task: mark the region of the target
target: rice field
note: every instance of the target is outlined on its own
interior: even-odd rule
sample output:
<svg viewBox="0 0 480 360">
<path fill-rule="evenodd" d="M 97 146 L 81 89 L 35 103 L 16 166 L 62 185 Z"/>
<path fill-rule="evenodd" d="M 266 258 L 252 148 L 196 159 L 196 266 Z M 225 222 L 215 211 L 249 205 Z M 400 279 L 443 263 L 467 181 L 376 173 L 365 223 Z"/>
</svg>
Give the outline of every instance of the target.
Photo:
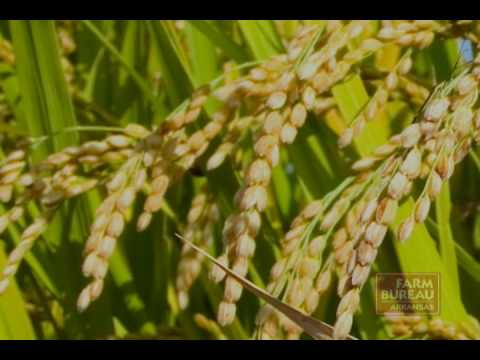
<svg viewBox="0 0 480 360">
<path fill-rule="evenodd" d="M 0 20 L 0 339 L 393 339 L 480 339 L 480 151 L 480 112 L 478 96 L 480 77 L 480 21 L 469 20 Z"/>
</svg>

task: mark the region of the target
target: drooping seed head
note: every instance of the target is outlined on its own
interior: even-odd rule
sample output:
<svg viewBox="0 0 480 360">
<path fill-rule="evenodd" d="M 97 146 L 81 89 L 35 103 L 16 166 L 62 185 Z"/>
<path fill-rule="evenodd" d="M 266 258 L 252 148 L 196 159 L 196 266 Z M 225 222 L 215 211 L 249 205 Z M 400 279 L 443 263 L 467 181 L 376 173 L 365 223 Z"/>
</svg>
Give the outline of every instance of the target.
<svg viewBox="0 0 480 360">
<path fill-rule="evenodd" d="M 335 206 L 329 211 L 327 212 L 322 221 L 320 227 L 323 231 L 326 231 L 332 227 L 334 223 L 338 220 L 339 215 L 338 210 Z"/>
<path fill-rule="evenodd" d="M 357 264 L 354 269 L 351 279 L 351 284 L 356 287 L 360 287 L 365 283 L 368 278 L 371 269 L 370 265 L 364 266 Z"/>
<path fill-rule="evenodd" d="M 315 276 L 318 271 L 320 266 L 318 260 L 316 259 L 310 258 L 306 258 L 301 261 L 300 266 L 300 273 L 302 277 L 311 278 Z"/>
<path fill-rule="evenodd" d="M 383 46 L 383 43 L 380 41 L 376 39 L 372 38 L 368 38 L 368 39 L 363 40 L 360 46 L 361 49 L 366 52 L 374 52 L 376 51 Z"/>
<path fill-rule="evenodd" d="M 408 180 L 406 176 L 400 172 L 397 172 L 393 177 L 389 184 L 388 189 L 388 193 L 391 198 L 395 200 L 398 200 L 404 193 L 409 181 Z"/>
<path fill-rule="evenodd" d="M 394 220 L 397 213 L 398 206 L 398 202 L 395 200 L 387 197 L 381 200 L 376 212 L 375 217 L 378 223 L 382 224 L 387 225 L 391 224 Z"/>
<path fill-rule="evenodd" d="M 17 161 L 24 159 L 26 155 L 26 153 L 24 150 L 18 149 L 20 150 L 15 150 L 8 154 L 8 155 L 6 158 L 6 162 L 10 162 Z"/>
<path fill-rule="evenodd" d="M 163 194 L 159 193 L 151 193 L 147 198 L 144 204 L 144 210 L 147 212 L 155 212 L 161 209 L 164 199 Z M 123 208 L 125 212 L 129 208 Z"/>
<path fill-rule="evenodd" d="M 317 64 L 313 62 L 307 62 L 301 66 L 298 70 L 297 75 L 300 80 L 304 80 L 311 79 L 315 74 L 318 68 Z"/>
<path fill-rule="evenodd" d="M 215 121 L 211 121 L 204 127 L 203 132 L 206 138 L 207 139 L 211 139 L 221 131 L 223 127 L 222 126 L 219 122 Z"/>
<path fill-rule="evenodd" d="M 138 218 L 136 227 L 139 232 L 143 231 L 148 227 L 151 222 L 152 218 L 152 213 L 150 212 L 143 212 Z"/>
<path fill-rule="evenodd" d="M 277 166 L 280 160 L 280 149 L 278 145 L 279 144 L 276 144 L 272 146 L 265 155 L 265 157 L 268 161 L 271 167 L 273 167 Z"/>
<path fill-rule="evenodd" d="M 222 281 L 225 277 L 226 275 L 225 271 L 216 265 L 213 265 L 209 273 L 209 277 L 213 282 L 218 283 Z M 217 261 L 224 265 L 224 266 L 228 266 L 228 257 L 225 253 L 217 258 Z"/>
<path fill-rule="evenodd" d="M 286 240 L 284 241 L 290 241 L 299 237 L 302 235 L 306 227 L 306 224 L 305 224 L 293 228 L 287 232 L 284 239 Z"/>
<path fill-rule="evenodd" d="M 471 109 L 466 107 L 460 107 L 456 109 L 452 117 L 452 124 L 455 131 L 460 137 L 464 137 L 468 135 L 472 131 L 473 119 L 473 113 Z"/>
<path fill-rule="evenodd" d="M 288 71 L 288 72 L 283 73 L 276 83 L 276 87 L 278 90 L 287 91 L 292 88 L 295 78 L 295 74 L 292 72 Z"/>
<path fill-rule="evenodd" d="M 315 289 L 320 293 L 322 293 L 327 290 L 330 285 L 331 281 L 331 272 L 329 271 L 324 271 L 319 274 L 315 283 Z"/>
<path fill-rule="evenodd" d="M 377 33 L 377 37 L 380 39 L 385 40 L 390 40 L 394 39 L 397 35 L 397 32 L 395 28 L 391 27 L 384 27 L 380 29 L 381 30 Z"/>
<path fill-rule="evenodd" d="M 358 37 L 364 31 L 365 27 L 363 23 L 357 23 L 350 29 L 348 34 L 351 39 Z"/>
<path fill-rule="evenodd" d="M 412 179 L 416 178 L 419 175 L 422 162 L 421 153 L 417 148 L 412 148 L 414 149 L 410 150 L 400 167 L 400 170 L 407 178 Z"/>
<path fill-rule="evenodd" d="M 266 188 L 262 186 L 255 186 L 248 188 L 245 194 L 245 205 L 254 204 L 251 206 L 256 205 L 258 211 L 262 212 L 266 209 L 267 205 L 268 197 Z M 243 210 L 247 210 L 251 207 L 242 207 Z"/>
<path fill-rule="evenodd" d="M 353 250 L 353 242 L 351 241 L 347 241 L 342 245 L 338 247 L 335 251 L 335 257 L 336 261 L 340 264 L 344 264 L 349 258 L 350 257 Z"/>
<path fill-rule="evenodd" d="M 424 222 L 428 215 L 430 209 L 431 203 L 431 199 L 427 196 L 423 196 L 418 202 L 415 208 L 415 222 L 420 223 Z"/>
<path fill-rule="evenodd" d="M 398 69 L 398 73 L 402 75 L 406 75 L 411 69 L 413 64 L 411 57 L 407 57 L 399 64 Z"/>
<path fill-rule="evenodd" d="M 420 123 L 421 132 L 426 137 L 424 138 L 429 139 L 431 139 L 426 142 L 431 141 L 435 142 L 434 141 L 436 140 L 429 138 L 433 137 L 437 130 L 438 130 L 439 124 L 434 122 L 428 121 L 424 121 Z"/>
<path fill-rule="evenodd" d="M 267 185 L 270 181 L 271 172 L 270 167 L 267 161 L 262 159 L 257 159 L 248 168 L 245 180 L 246 180 L 247 184 L 252 185 L 256 184 L 260 184 Z"/>
<path fill-rule="evenodd" d="M 90 289 L 89 287 L 85 287 L 81 292 L 77 301 L 77 308 L 79 312 L 82 312 L 87 309 L 87 308 L 90 303 L 91 299 L 90 293 Z"/>
<path fill-rule="evenodd" d="M 217 150 L 208 160 L 207 163 L 207 170 L 213 170 L 219 167 L 224 161 L 227 154 L 226 152 L 222 152 Z"/>
<path fill-rule="evenodd" d="M 400 242 L 404 242 L 405 241 L 410 237 L 413 232 L 415 225 L 415 218 L 412 216 L 408 216 L 402 223 L 398 228 L 397 237 Z"/>
<path fill-rule="evenodd" d="M 411 125 L 403 130 L 401 134 L 401 143 L 403 147 L 408 148 L 412 147 L 416 145 L 420 139 L 421 135 L 421 131 L 420 127 L 418 123 Z"/>
<path fill-rule="evenodd" d="M 377 249 L 373 245 L 366 241 L 362 241 L 358 247 L 357 252 L 357 262 L 361 264 L 362 265 L 366 265 L 370 264 L 375 260 L 377 253 Z"/>
<path fill-rule="evenodd" d="M 26 163 L 25 161 L 11 161 L 13 162 L 9 162 L 1 167 L 0 168 L 0 176 L 5 176 L 7 173 L 12 172 L 23 169 L 25 167 Z"/>
<path fill-rule="evenodd" d="M 264 81 L 268 76 L 268 72 L 263 69 L 259 68 L 255 68 L 251 70 L 249 74 L 250 78 L 255 81 Z"/>
<path fill-rule="evenodd" d="M 108 263 L 104 260 L 99 257 L 99 261 L 97 262 L 96 266 L 93 270 L 93 272 L 92 276 L 96 279 L 104 279 L 108 270 Z"/>
<path fill-rule="evenodd" d="M 439 120 L 445 116 L 450 105 L 449 99 L 445 98 L 440 98 L 442 99 L 435 99 L 430 102 L 427 106 L 424 112 L 424 118 L 429 121 L 433 121 L 435 122 Z"/>
<path fill-rule="evenodd" d="M 195 121 L 199 116 L 202 110 L 202 108 L 200 107 L 195 107 L 197 108 L 193 108 L 187 111 L 185 115 L 184 120 L 186 124 L 189 124 Z"/>
<path fill-rule="evenodd" d="M 115 246 L 117 242 L 117 239 L 110 236 L 105 236 L 104 238 L 100 240 L 98 250 L 98 255 L 104 258 L 105 259 L 109 259 L 112 255 L 115 249 Z"/>
<path fill-rule="evenodd" d="M 303 126 L 307 117 L 307 111 L 305 107 L 302 103 L 297 103 L 293 108 L 291 113 L 290 116 L 290 121 L 295 127 L 299 128 Z"/>
<path fill-rule="evenodd" d="M 365 235 L 364 236 L 366 241 L 370 243 L 374 248 L 378 248 L 381 244 L 386 234 L 387 230 L 387 226 L 385 225 L 380 224 L 376 222 L 371 222 L 367 227 L 365 231 Z"/>
<path fill-rule="evenodd" d="M 272 94 L 270 96 L 267 101 L 267 106 L 274 110 L 282 108 L 285 104 L 287 99 L 287 96 L 285 92 L 280 91 Z"/>
<path fill-rule="evenodd" d="M 280 278 L 280 277 L 283 273 L 286 265 L 286 261 L 283 257 L 283 259 L 278 260 L 272 267 L 270 271 L 270 276 L 273 281 L 274 281 Z"/>
<path fill-rule="evenodd" d="M 455 164 L 453 158 L 453 156 L 449 156 L 444 153 L 443 152 L 438 159 L 436 167 L 436 171 L 440 177 L 444 180 L 449 178 L 453 173 Z"/>
<path fill-rule="evenodd" d="M 47 221 L 43 218 L 39 218 L 32 224 L 26 228 L 23 232 L 21 236 L 22 239 L 36 238 L 42 234 L 46 229 L 48 225 Z"/>
<path fill-rule="evenodd" d="M 225 301 L 222 301 L 218 307 L 218 311 L 217 320 L 220 325 L 221 326 L 225 326 L 231 324 L 235 318 L 236 307 L 235 304 L 230 303 Z"/>
<path fill-rule="evenodd" d="M 396 40 L 396 43 L 401 46 L 411 46 L 414 40 L 414 35 L 409 33 L 407 33 L 402 35 Z"/>
<path fill-rule="evenodd" d="M 303 281 L 302 282 L 300 278 L 295 278 L 287 295 L 287 300 L 290 305 L 295 307 L 299 307 L 303 302 L 305 298 L 306 294 L 306 293 Z"/>
<path fill-rule="evenodd" d="M 308 247 L 308 255 L 313 258 L 315 258 L 319 257 L 325 248 L 326 244 L 326 238 L 320 235 L 311 240 L 311 241 Z"/>
<path fill-rule="evenodd" d="M 101 261 L 98 256 L 97 252 L 93 252 L 88 255 L 85 259 L 82 266 L 82 272 L 84 276 L 88 277 L 92 275 L 99 262 Z"/>
<path fill-rule="evenodd" d="M 126 174 L 123 172 L 119 172 L 115 174 L 115 176 L 107 183 L 107 187 L 110 192 L 115 192 L 122 188 L 125 184 L 127 179 Z"/>
<path fill-rule="evenodd" d="M 233 264 L 232 269 L 232 271 L 236 273 L 241 276 L 245 276 L 247 274 L 248 270 L 248 259 L 243 257 L 239 257 L 241 258 L 237 258 Z"/>
<path fill-rule="evenodd" d="M 136 193 L 135 188 L 131 187 L 126 187 L 120 194 L 116 203 L 116 205 L 121 211 L 125 211 L 129 209 L 133 203 L 134 202 Z"/>
<path fill-rule="evenodd" d="M 250 257 L 254 254 L 255 248 L 255 242 L 253 238 L 247 234 L 243 234 L 238 238 L 236 248 L 235 250 L 238 257 Z"/>
<path fill-rule="evenodd" d="M 305 298 L 304 303 L 305 310 L 306 312 L 311 314 L 315 311 L 317 307 L 319 302 L 320 296 L 317 290 L 315 289 L 310 289 Z"/>
<path fill-rule="evenodd" d="M 112 135 L 106 138 L 106 142 L 111 146 L 112 146 L 116 148 L 123 148 L 127 147 L 131 144 L 131 140 L 129 137 L 122 135 Z"/>
<path fill-rule="evenodd" d="M 341 314 L 339 318 L 337 320 L 334 327 L 333 338 L 336 339 L 345 339 L 348 335 L 351 329 L 353 322 L 353 314 L 352 314 L 348 312 L 344 312 L 346 313 Z"/>
<path fill-rule="evenodd" d="M 281 130 L 280 137 L 281 141 L 286 144 L 290 144 L 294 141 L 298 131 L 296 127 L 290 123 L 286 123 L 282 128 Z"/>
<path fill-rule="evenodd" d="M 314 108 L 315 102 L 316 93 L 314 89 L 312 87 L 308 86 L 309 87 L 306 87 L 302 94 L 302 99 L 304 106 L 305 104 L 306 109 L 311 110 Z"/>
<path fill-rule="evenodd" d="M 355 120 L 353 127 L 353 135 L 354 137 L 360 135 L 364 129 L 366 125 L 366 118 L 364 114 L 360 114 Z"/>
<path fill-rule="evenodd" d="M 477 83 L 473 76 L 469 74 L 467 74 L 458 81 L 456 88 L 459 94 L 463 96 L 464 96 L 471 92 L 477 85 Z"/>
<path fill-rule="evenodd" d="M 377 158 L 373 157 L 366 157 L 355 162 L 352 166 L 352 170 L 355 171 L 364 171 L 369 169 L 373 167 L 373 166 L 378 160 Z"/>
<path fill-rule="evenodd" d="M 111 215 L 110 222 L 107 228 L 107 234 L 113 238 L 117 238 L 122 234 L 125 224 L 123 216 L 120 212 L 116 211 Z"/>
<path fill-rule="evenodd" d="M 427 193 L 431 199 L 433 199 L 437 197 L 441 190 L 442 184 L 442 179 L 439 174 L 435 171 L 432 171 L 432 172 L 429 179 L 427 183 Z"/>
<path fill-rule="evenodd" d="M 264 125 L 264 129 L 265 133 L 277 135 L 280 134 L 283 122 L 283 116 L 277 111 L 273 111 L 268 114 L 265 119 Z"/>
<path fill-rule="evenodd" d="M 253 238 L 256 237 L 257 234 L 260 229 L 261 225 L 261 217 L 259 212 L 254 210 L 251 210 L 244 214 L 245 218 L 247 221 L 248 227 L 248 231 Z"/>
<path fill-rule="evenodd" d="M 342 149 L 350 145 L 353 139 L 353 129 L 351 128 L 346 128 L 342 133 L 339 138 L 338 141 L 338 146 L 341 150 Z"/>
<path fill-rule="evenodd" d="M 398 84 L 398 76 L 395 72 L 391 72 L 387 77 L 385 80 L 385 85 L 386 85 L 388 90 L 392 91 L 393 89 L 394 91 Z"/>
<path fill-rule="evenodd" d="M 343 265 L 341 270 L 343 274 L 351 274 L 353 271 L 357 263 L 358 249 L 354 249 L 351 253 L 351 254 L 347 262 L 344 264 Z"/>
<path fill-rule="evenodd" d="M 317 200 L 312 202 L 306 206 L 302 213 L 307 219 L 312 218 L 317 215 L 321 213 L 323 210 L 323 204 L 321 201 Z"/>
<path fill-rule="evenodd" d="M 376 97 L 378 103 L 378 107 L 382 107 L 383 106 L 387 103 L 389 95 L 388 91 L 385 89 L 384 88 L 380 88 L 377 92 L 375 96 L 375 99 Z M 375 115 L 371 117 L 373 118 Z"/>
<path fill-rule="evenodd" d="M 129 136 L 138 139 L 142 139 L 149 135 L 150 133 L 146 128 L 138 124 L 133 123 L 129 123 L 124 129 L 124 133 Z"/>
<path fill-rule="evenodd" d="M 173 156 L 177 158 L 179 158 L 187 154 L 191 149 L 189 145 L 187 144 L 177 143 L 175 142 L 174 144 L 173 142 L 169 148 L 171 156 Z"/>
<path fill-rule="evenodd" d="M 361 213 L 360 220 L 364 223 L 368 222 L 371 219 L 375 212 L 378 206 L 378 200 L 379 199 L 375 198 L 367 202 Z"/>
<path fill-rule="evenodd" d="M 189 147 L 194 151 L 198 151 L 203 147 L 207 140 L 202 130 L 200 130 L 196 132 L 189 138 L 188 143 Z"/>
<path fill-rule="evenodd" d="M 359 289 L 355 288 L 350 290 L 346 293 L 346 294 L 341 300 L 337 308 L 337 316 L 339 317 L 344 313 L 354 313 L 357 308 L 358 308 L 360 301 Z"/>
<path fill-rule="evenodd" d="M 255 144 L 255 152 L 260 156 L 265 156 L 265 157 L 270 153 L 272 148 L 276 145 L 278 141 L 276 137 L 271 135 L 266 135 L 260 137 Z"/>
<path fill-rule="evenodd" d="M 230 303 L 234 303 L 238 301 L 240 298 L 243 290 L 242 286 L 238 281 L 231 277 L 227 277 L 225 284 L 225 300 Z"/>
</svg>

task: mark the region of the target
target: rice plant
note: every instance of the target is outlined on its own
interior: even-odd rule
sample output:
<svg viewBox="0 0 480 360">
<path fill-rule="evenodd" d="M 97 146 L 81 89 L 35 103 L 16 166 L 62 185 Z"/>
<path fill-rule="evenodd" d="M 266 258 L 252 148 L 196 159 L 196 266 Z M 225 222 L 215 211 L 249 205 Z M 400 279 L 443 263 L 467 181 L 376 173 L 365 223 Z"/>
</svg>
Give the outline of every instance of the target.
<svg viewBox="0 0 480 360">
<path fill-rule="evenodd" d="M 66 21 L 4 20 L 0 22 L 0 87 L 1 162 L 0 171 L 0 339 L 120 339 L 125 338 L 236 339 L 479 339 L 480 241 L 479 143 L 480 22 L 473 20 L 191 20 L 187 21 L 153 20 Z M 408 311 L 380 312 L 378 274 L 405 274 L 434 274 L 441 280 L 434 299 L 439 305 L 438 311 L 423 311 L 410 306 Z"/>
</svg>

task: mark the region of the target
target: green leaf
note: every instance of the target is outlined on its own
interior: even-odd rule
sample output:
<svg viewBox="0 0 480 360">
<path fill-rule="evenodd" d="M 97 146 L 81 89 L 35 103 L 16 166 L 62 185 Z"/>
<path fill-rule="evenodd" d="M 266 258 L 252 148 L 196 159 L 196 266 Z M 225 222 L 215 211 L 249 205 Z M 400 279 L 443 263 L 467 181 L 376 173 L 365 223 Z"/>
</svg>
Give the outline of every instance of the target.
<svg viewBox="0 0 480 360">
<path fill-rule="evenodd" d="M 291 209 L 292 205 L 292 193 L 290 180 L 286 173 L 286 170 L 280 166 L 278 166 L 273 169 L 272 180 L 275 197 L 277 201 L 279 209 L 283 219 L 285 220 L 289 219 Z"/>
<path fill-rule="evenodd" d="M 454 69 L 461 57 L 457 41 L 453 39 L 446 40 L 436 39 L 428 50 L 433 68 L 434 73 L 433 75 L 437 83 L 444 81 L 450 78 Z"/>
<path fill-rule="evenodd" d="M 145 306 L 143 301 L 135 288 L 135 283 L 127 262 L 126 261 L 123 254 L 117 249 L 111 257 L 110 264 L 112 276 L 116 286 L 121 290 L 123 302 L 130 314 L 133 318 L 141 334 L 148 335 L 152 335 L 156 333 L 156 326 L 150 321 L 146 312 Z"/>
<path fill-rule="evenodd" d="M 444 320 L 457 322 L 464 321 L 468 321 L 468 316 L 463 306 L 459 292 L 456 291 L 456 287 L 437 249 L 435 242 L 428 232 L 424 224 L 417 224 L 410 239 L 403 244 L 394 238 L 393 241 L 403 273 L 414 272 L 422 272 L 439 273 L 440 279 L 440 306 L 441 316 Z M 398 226 L 414 209 L 414 203 L 412 199 L 408 199 L 400 208 L 393 227 L 396 230 Z"/>
<path fill-rule="evenodd" d="M 248 61 L 249 57 L 242 47 L 240 46 L 226 35 L 219 29 L 218 29 L 214 23 L 208 20 L 189 20 L 189 24 L 194 27 L 200 32 L 213 44 L 224 52 L 228 57 L 233 59 L 240 64 Z"/>
<path fill-rule="evenodd" d="M 39 136 L 62 132 L 64 128 L 73 127 L 76 123 L 74 111 L 61 64 L 55 29 L 53 21 L 11 21 L 10 23 L 17 62 L 17 74 L 22 97 L 22 104 L 26 122 L 25 126 L 33 136 Z M 49 274 L 55 283 L 55 287 L 65 292 L 60 299 L 65 307 L 66 329 L 69 337 L 76 338 L 83 336 L 84 326 L 76 309 L 76 298 L 80 289 L 79 276 L 80 262 L 79 253 L 75 244 L 86 238 L 88 231 L 84 222 L 89 215 L 88 203 L 84 203 L 76 210 L 71 203 L 67 203 L 58 210 L 56 215 L 43 237 L 47 242 L 53 252 L 50 256 L 53 269 Z M 47 143 L 48 148 L 39 149 L 34 155 L 37 161 L 45 157 L 48 151 L 57 151 L 67 146 L 78 142 L 78 134 L 73 132 L 65 132 L 60 136 L 56 136 Z M 92 319 L 98 323 L 108 321 L 108 312 L 105 317 L 97 316 Z M 32 213 L 32 217 L 39 216 L 38 209 Z"/>
<path fill-rule="evenodd" d="M 450 187 L 448 182 L 444 182 L 442 189 L 436 201 L 436 215 L 438 227 L 439 242 L 440 248 L 440 253 L 445 266 L 445 268 L 450 277 L 456 293 L 460 293 L 460 289 L 458 273 L 458 267 L 455 250 L 455 241 L 454 241 L 450 224 L 451 203 L 450 194 Z"/>
<path fill-rule="evenodd" d="M 359 75 L 353 75 L 341 83 L 333 87 L 332 93 L 345 120 L 348 126 L 357 115 L 368 103 L 369 97 L 362 80 Z M 364 156 L 385 142 L 389 134 L 389 122 L 383 116 L 377 116 L 376 118 L 368 122 L 362 132 L 354 141 L 354 143 L 359 153 Z"/>
<path fill-rule="evenodd" d="M 193 25 L 196 21 L 189 21 L 186 25 L 185 31 L 189 50 L 190 50 L 190 61 L 192 65 L 192 70 L 195 87 L 208 83 L 219 75 L 218 60 L 215 50 L 215 46 L 205 34 L 197 29 L 195 25 Z"/>
<path fill-rule="evenodd" d="M 116 48 L 108 39 L 91 21 L 87 20 L 82 20 L 83 23 L 96 37 L 114 57 L 124 68 L 129 74 L 143 93 L 145 97 L 154 102 L 154 99 L 150 88 L 143 78 L 137 72 L 131 65 L 130 63 L 123 58 L 121 54 Z"/>
<path fill-rule="evenodd" d="M 238 20 L 239 25 L 247 43 L 255 58 L 260 60 L 265 59 L 279 53 L 284 52 L 284 49 L 276 32 L 274 23 L 270 20 Z"/>
<path fill-rule="evenodd" d="M 31 321 L 27 312 L 26 305 L 14 279 L 12 279 L 9 288 L 4 292 L 0 298 L 0 339 L 5 340 L 31 340 L 36 338 Z M 3 250 L 3 246 L 0 245 L 0 269 L 4 267 L 6 263 L 6 256 Z"/>
<path fill-rule="evenodd" d="M 192 71 L 193 82 L 196 88 L 209 83 L 220 75 L 219 66 L 219 60 L 217 55 L 215 46 L 206 35 L 197 29 L 192 23 L 196 21 L 187 22 L 185 30 L 188 47 L 190 51 L 190 60 Z M 205 106 L 207 113 L 212 113 L 221 104 L 213 98 L 209 98 Z"/>
<path fill-rule="evenodd" d="M 178 49 L 177 39 L 170 27 L 169 23 L 162 21 L 149 21 L 148 24 L 153 39 L 158 61 L 160 65 L 160 70 L 165 83 L 165 89 L 169 99 L 170 108 L 173 109 L 191 94 L 192 90 L 192 83 L 191 76 L 181 53 Z"/>
<path fill-rule="evenodd" d="M 459 264 L 473 279 L 480 283 L 480 264 L 463 248 L 457 243 L 455 243 L 455 252 L 458 259 Z"/>
</svg>

